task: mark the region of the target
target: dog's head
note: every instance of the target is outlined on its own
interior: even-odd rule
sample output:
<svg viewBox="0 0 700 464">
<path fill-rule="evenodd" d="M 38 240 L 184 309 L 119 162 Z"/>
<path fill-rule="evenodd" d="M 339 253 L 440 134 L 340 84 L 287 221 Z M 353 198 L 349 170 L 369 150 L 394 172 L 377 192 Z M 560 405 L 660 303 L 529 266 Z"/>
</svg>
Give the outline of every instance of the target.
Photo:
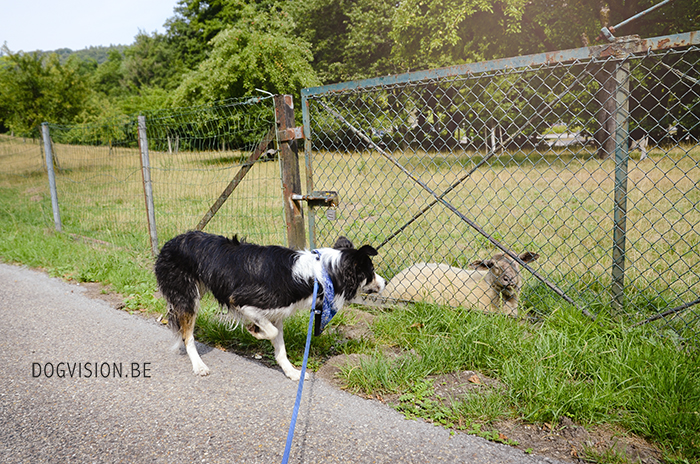
<svg viewBox="0 0 700 464">
<path fill-rule="evenodd" d="M 357 285 L 360 292 L 367 293 L 379 293 L 385 288 L 385 279 L 375 273 L 373 263 L 371 257 L 378 255 L 377 250 L 369 245 L 365 245 L 355 250 L 353 243 L 345 237 L 340 236 L 333 247 L 341 252 L 340 268 L 346 279 L 353 279 Z"/>
<path fill-rule="evenodd" d="M 522 286 L 522 278 L 518 263 L 506 254 L 499 253 L 487 260 L 476 261 L 470 264 L 470 268 L 482 271 L 489 271 L 493 278 L 492 284 L 493 288 L 508 298 L 518 296 Z M 540 257 L 537 253 L 525 252 L 518 257 L 526 264 Z"/>
</svg>

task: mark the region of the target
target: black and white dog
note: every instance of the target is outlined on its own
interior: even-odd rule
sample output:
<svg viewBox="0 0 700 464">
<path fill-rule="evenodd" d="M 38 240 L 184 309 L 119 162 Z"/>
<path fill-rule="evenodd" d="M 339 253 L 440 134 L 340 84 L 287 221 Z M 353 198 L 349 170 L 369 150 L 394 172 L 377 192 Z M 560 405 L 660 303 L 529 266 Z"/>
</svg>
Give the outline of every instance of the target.
<svg viewBox="0 0 700 464">
<path fill-rule="evenodd" d="M 323 300 L 322 280 L 324 276 L 332 282 L 334 293 L 333 304 L 338 310 L 361 291 L 368 293 L 381 292 L 386 281 L 375 273 L 371 257 L 377 255 L 377 251 L 368 244 L 356 250 L 348 239 L 340 237 L 333 248 L 324 248 L 313 251 L 298 251 L 279 246 L 261 246 L 240 241 L 235 236 L 231 239 L 198 231 L 191 231 L 173 238 L 164 245 L 155 263 L 155 272 L 160 290 L 167 302 L 169 325 L 183 340 L 195 374 L 204 376 L 210 372 L 199 356 L 194 341 L 193 332 L 199 300 L 206 291 L 211 291 L 215 298 L 238 321 L 245 321 L 245 327 L 255 338 L 272 340 L 276 361 L 289 379 L 298 380 L 301 374 L 288 360 L 283 338 L 283 321 L 300 309 L 311 309 L 314 279 L 319 281 L 317 308 L 321 308 Z"/>
</svg>

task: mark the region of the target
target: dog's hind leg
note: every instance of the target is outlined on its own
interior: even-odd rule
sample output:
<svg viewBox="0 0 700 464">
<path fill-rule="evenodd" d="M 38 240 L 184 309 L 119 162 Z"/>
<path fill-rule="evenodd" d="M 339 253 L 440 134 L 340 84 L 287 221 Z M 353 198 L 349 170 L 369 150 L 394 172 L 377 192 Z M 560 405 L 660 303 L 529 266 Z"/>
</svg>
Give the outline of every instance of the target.
<svg viewBox="0 0 700 464">
<path fill-rule="evenodd" d="M 205 376 L 209 374 L 209 369 L 200 358 L 195 343 L 193 334 L 196 317 L 196 313 L 185 313 L 178 315 L 178 322 L 180 327 L 180 331 L 185 345 L 186 351 L 192 363 L 194 373 L 201 376 Z"/>
<path fill-rule="evenodd" d="M 248 306 L 241 306 L 238 311 L 250 322 L 245 327 L 255 338 L 260 339 L 273 340 L 278 334 L 278 328 L 274 325 L 266 318 L 260 315 L 260 311 L 255 308 Z"/>
<path fill-rule="evenodd" d="M 271 341 L 273 345 L 275 353 L 275 358 L 278 364 L 282 369 L 286 376 L 292 380 L 298 381 L 301 376 L 301 371 L 295 368 L 288 359 L 283 336 L 283 320 L 279 320 L 274 324 L 277 330 L 277 334 Z M 309 378 L 308 372 L 305 375 L 305 380 Z"/>
</svg>

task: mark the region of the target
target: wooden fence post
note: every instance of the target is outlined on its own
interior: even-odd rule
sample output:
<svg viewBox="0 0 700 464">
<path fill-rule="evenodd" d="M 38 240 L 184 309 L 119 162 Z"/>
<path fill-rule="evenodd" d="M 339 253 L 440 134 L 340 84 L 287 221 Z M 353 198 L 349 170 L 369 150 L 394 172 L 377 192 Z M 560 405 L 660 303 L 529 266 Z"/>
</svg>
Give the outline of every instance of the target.
<svg viewBox="0 0 700 464">
<path fill-rule="evenodd" d="M 291 95 L 276 95 L 274 99 L 277 125 L 277 135 L 279 148 L 282 179 L 284 207 L 287 230 L 288 246 L 295 249 L 302 249 L 306 246 L 304 219 L 301 200 L 294 200 L 292 195 L 301 195 L 301 183 L 299 165 L 298 147 L 296 140 L 299 136 L 299 131 L 295 127 L 293 99 Z"/>
</svg>

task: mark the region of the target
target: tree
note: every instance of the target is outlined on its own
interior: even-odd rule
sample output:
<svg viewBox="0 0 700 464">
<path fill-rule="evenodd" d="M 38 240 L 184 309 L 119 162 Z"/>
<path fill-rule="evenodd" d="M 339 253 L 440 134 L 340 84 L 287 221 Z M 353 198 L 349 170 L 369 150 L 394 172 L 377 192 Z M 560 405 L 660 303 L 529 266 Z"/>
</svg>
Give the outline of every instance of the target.
<svg viewBox="0 0 700 464">
<path fill-rule="evenodd" d="M 184 64 L 177 54 L 175 47 L 168 43 L 165 36 L 156 32 L 150 35 L 141 30 L 137 35 L 133 44 L 125 50 L 123 62 L 123 85 L 133 92 L 146 87 L 156 87 L 164 89 L 174 89 L 178 84 L 179 78 L 185 70 Z"/>
<path fill-rule="evenodd" d="M 125 92 L 125 88 L 121 86 L 124 79 L 123 58 L 122 54 L 116 50 L 111 50 L 107 60 L 98 66 L 92 76 L 92 88 L 96 91 L 108 96 L 116 96 L 121 95 Z"/>
<path fill-rule="evenodd" d="M 258 94 L 257 89 L 273 93 L 286 93 L 297 94 L 301 88 L 320 84 L 310 64 L 312 57 L 309 44 L 288 34 L 293 27 L 292 17 L 282 11 L 257 10 L 254 5 L 245 5 L 241 13 L 242 19 L 223 30 L 212 40 L 212 49 L 208 58 L 201 63 L 195 71 L 188 73 L 174 95 L 174 101 L 176 105 L 202 104 L 227 98 Z"/>
<path fill-rule="evenodd" d="M 19 135 L 38 135 L 41 122 L 48 122 L 66 124 L 71 123 L 83 110 L 90 94 L 87 76 L 80 72 L 80 66 L 75 59 L 70 59 L 62 65 L 57 54 L 43 56 L 38 53 L 12 53 L 7 47 L 3 47 L 4 56 L 0 73 L 0 108 L 4 109 L 0 117 L 5 125 Z"/>
<path fill-rule="evenodd" d="M 389 0 L 359 0 L 355 1 L 341 0 L 297 0 L 290 5 L 291 11 L 298 25 L 295 33 L 313 45 L 312 49 L 314 54 L 313 66 L 323 83 L 332 83 L 394 73 L 399 70 L 391 60 L 393 41 L 390 36 L 393 15 L 396 8 L 396 2 Z"/>
<path fill-rule="evenodd" d="M 394 41 L 394 58 L 404 69 L 430 68 L 483 60 L 504 55 L 512 42 L 511 38 L 520 32 L 525 0 L 501 0 L 497 1 L 481 0 L 407 0 L 402 1 L 393 18 L 393 27 L 391 35 Z"/>
<path fill-rule="evenodd" d="M 605 3 L 598 0 L 560 1 L 542 0 L 405 0 L 400 3 L 393 20 L 391 36 L 394 41 L 393 59 L 408 68 L 442 66 L 579 47 L 587 41 L 593 43 L 603 26 L 618 24 L 658 2 L 654 0 L 635 0 Z M 617 35 L 636 34 L 647 37 L 693 30 L 700 21 L 700 0 L 676 0 L 675 2 L 652 12 L 624 26 Z"/>
<path fill-rule="evenodd" d="M 249 3 L 244 0 L 179 0 L 178 5 L 175 9 L 176 15 L 166 22 L 166 36 L 184 62 L 185 67 L 191 70 L 195 69 L 206 58 L 213 48 L 212 39 L 227 27 L 238 22 Z M 252 5 L 256 5 L 262 10 L 272 10 L 272 2 L 252 1 Z"/>
<path fill-rule="evenodd" d="M 611 2 L 609 6 L 599 0 L 562 1 L 540 0 L 402 0 L 393 17 L 393 28 L 391 33 L 394 43 L 392 59 L 405 69 L 430 68 L 579 47 L 594 42 L 603 26 L 612 26 L 652 6 L 657 0 L 634 0 L 622 2 Z M 639 18 L 614 33 L 618 36 L 633 34 L 648 37 L 694 30 L 700 20 L 700 0 L 677 0 L 675 2 Z M 614 101 L 611 97 L 615 84 L 612 74 L 611 64 L 593 74 L 597 82 L 596 100 L 598 104 L 597 127 L 593 129 L 601 157 L 610 156 L 615 145 Z M 662 80 L 665 71 L 659 68 L 656 80 Z"/>
</svg>

